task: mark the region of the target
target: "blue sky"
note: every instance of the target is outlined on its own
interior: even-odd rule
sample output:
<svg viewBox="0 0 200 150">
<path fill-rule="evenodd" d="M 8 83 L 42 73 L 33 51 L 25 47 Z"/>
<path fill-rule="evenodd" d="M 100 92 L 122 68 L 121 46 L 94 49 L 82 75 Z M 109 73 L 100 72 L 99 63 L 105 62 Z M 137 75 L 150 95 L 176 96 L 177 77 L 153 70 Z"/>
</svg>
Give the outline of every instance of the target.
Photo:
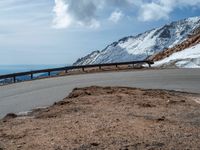
<svg viewBox="0 0 200 150">
<path fill-rule="evenodd" d="M 74 62 L 78 58 L 85 55 L 94 50 L 100 50 L 104 48 L 109 44 L 125 36 L 134 35 L 179 19 L 200 15 L 200 0 L 32 0 L 0 0 L 0 52 L 1 54 L 0 65 L 19 64 L 69 64 Z"/>
</svg>

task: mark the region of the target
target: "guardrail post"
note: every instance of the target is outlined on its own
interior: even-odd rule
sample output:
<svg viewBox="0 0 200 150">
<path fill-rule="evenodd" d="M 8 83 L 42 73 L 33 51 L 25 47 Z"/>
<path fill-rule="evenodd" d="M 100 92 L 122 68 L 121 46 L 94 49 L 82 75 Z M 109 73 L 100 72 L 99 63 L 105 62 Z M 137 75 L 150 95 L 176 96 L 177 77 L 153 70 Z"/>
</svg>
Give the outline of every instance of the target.
<svg viewBox="0 0 200 150">
<path fill-rule="evenodd" d="M 31 81 L 33 78 L 33 73 L 31 73 Z"/>
<path fill-rule="evenodd" d="M 150 69 L 151 67 L 151 63 L 148 63 L 149 67 Z"/>
<path fill-rule="evenodd" d="M 16 76 L 13 77 L 13 82 L 16 83 Z"/>
<path fill-rule="evenodd" d="M 82 67 L 82 71 L 85 71 L 84 67 Z"/>
</svg>

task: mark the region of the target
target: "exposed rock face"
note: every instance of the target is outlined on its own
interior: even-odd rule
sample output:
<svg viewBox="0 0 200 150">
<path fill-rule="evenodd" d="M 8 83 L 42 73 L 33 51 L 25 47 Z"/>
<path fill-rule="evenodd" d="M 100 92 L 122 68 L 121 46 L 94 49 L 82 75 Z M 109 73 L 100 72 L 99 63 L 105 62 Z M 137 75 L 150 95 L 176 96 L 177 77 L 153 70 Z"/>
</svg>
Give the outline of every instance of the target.
<svg viewBox="0 0 200 150">
<path fill-rule="evenodd" d="M 171 48 L 168 48 L 163 51 L 162 51 L 157 54 L 156 54 L 149 58 L 150 60 L 157 61 L 161 60 L 168 57 L 174 53 L 181 51 L 185 49 L 196 45 L 200 43 L 200 27 L 197 31 L 196 29 L 193 35 L 192 35 L 186 40 L 180 44 L 177 45 Z"/>
<path fill-rule="evenodd" d="M 143 60 L 168 48 L 171 48 L 178 44 L 179 44 L 188 39 L 188 36 L 192 35 L 194 31 L 196 31 L 200 26 L 200 17 L 194 17 L 190 18 L 174 22 L 171 23 L 162 27 L 153 29 L 142 34 L 136 35 L 138 36 L 133 36 L 125 37 L 109 45 L 104 49 L 101 51 L 95 51 L 88 55 L 78 60 L 73 64 L 76 65 L 97 64 L 100 63 L 123 62 L 124 61 Z"/>
<path fill-rule="evenodd" d="M 155 62 L 154 67 L 171 68 L 200 68 L 200 27 L 198 28 L 197 28 L 189 35 L 188 39 L 181 43 L 182 44 L 177 44 L 177 45 L 171 48 L 168 48 L 163 51 L 156 54 L 147 59 L 149 59 Z"/>
</svg>

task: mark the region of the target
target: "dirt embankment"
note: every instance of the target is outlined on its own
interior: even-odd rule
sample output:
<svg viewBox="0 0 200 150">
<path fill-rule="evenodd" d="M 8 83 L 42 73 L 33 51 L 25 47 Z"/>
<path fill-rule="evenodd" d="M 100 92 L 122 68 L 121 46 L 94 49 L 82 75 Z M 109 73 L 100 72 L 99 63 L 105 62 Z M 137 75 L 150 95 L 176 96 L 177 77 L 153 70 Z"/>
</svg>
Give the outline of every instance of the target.
<svg viewBox="0 0 200 150">
<path fill-rule="evenodd" d="M 151 60 L 155 62 L 156 61 L 158 61 L 164 59 L 168 57 L 174 53 L 181 51 L 187 48 L 189 48 L 198 44 L 199 42 L 200 44 L 200 26 L 199 29 L 195 30 L 193 35 L 190 36 L 187 40 L 182 43 L 177 45 L 172 48 L 165 49 L 165 50 L 157 54 L 150 57 L 149 60 Z"/>
<path fill-rule="evenodd" d="M 36 110 L 28 116 L 20 117 L 13 115 L 8 116 L 0 121 L 0 149 L 17 150 L 27 150 L 31 149 L 36 150 L 41 150 L 45 149 L 52 150 L 64 150 L 68 149 L 81 150 L 92 149 L 90 150 L 103 149 L 123 150 L 142 149 L 154 150 L 159 149 L 174 149 L 178 150 L 189 149 L 200 149 L 200 104 L 197 103 L 199 99 L 198 95 L 170 91 L 158 90 L 147 90 L 131 88 L 113 87 L 93 87 L 76 89 L 65 99 L 48 108 Z"/>
</svg>

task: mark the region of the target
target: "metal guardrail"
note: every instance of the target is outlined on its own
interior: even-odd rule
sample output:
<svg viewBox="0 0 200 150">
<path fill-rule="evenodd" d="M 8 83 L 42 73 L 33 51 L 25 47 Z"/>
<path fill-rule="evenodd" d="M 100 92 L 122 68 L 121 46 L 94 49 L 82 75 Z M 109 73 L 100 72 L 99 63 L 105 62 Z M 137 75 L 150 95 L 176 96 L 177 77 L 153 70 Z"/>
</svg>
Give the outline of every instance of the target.
<svg viewBox="0 0 200 150">
<path fill-rule="evenodd" d="M 14 73 L 12 74 L 0 75 L 0 79 L 5 79 L 12 78 L 14 83 L 16 83 L 16 78 L 20 76 L 26 76 L 26 75 L 30 76 L 31 80 L 34 79 L 34 74 L 44 73 L 48 73 L 48 76 L 51 76 L 51 72 L 61 71 L 65 71 L 66 73 L 70 70 L 77 69 L 82 69 L 83 71 L 87 68 L 90 68 L 99 67 L 100 70 L 102 68 L 100 67 L 111 66 L 115 66 L 117 67 L 119 65 L 130 65 L 134 64 L 132 65 L 139 64 L 148 64 L 150 68 L 152 63 L 153 65 L 154 63 L 154 62 L 146 60 L 144 61 L 135 61 L 125 62 L 113 63 L 97 64 L 88 65 L 76 66 L 68 66 L 59 68 L 45 69 L 41 70 L 37 70 L 25 72 Z"/>
</svg>

